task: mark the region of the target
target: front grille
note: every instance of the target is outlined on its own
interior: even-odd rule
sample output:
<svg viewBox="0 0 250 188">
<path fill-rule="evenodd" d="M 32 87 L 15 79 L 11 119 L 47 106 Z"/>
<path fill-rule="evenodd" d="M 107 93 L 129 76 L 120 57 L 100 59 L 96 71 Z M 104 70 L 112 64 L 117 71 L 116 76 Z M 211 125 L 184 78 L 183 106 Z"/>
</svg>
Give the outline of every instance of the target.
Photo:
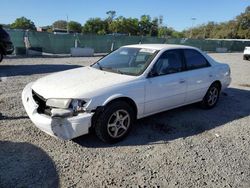
<svg viewBox="0 0 250 188">
<path fill-rule="evenodd" d="M 34 91 L 35 90 L 32 90 L 32 94 L 34 101 L 38 104 L 38 108 L 37 111 L 40 115 L 41 114 L 51 115 L 51 108 L 47 106 L 46 105 L 46 99 L 45 99 Z"/>
</svg>

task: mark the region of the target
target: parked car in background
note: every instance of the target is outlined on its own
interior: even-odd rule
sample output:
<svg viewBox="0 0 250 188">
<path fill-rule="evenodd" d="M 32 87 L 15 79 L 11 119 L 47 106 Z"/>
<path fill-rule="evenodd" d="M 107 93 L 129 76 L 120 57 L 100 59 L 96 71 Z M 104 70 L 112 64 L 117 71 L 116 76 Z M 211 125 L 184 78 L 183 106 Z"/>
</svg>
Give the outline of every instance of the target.
<svg viewBox="0 0 250 188">
<path fill-rule="evenodd" d="M 9 34 L 3 29 L 1 25 L 0 26 L 0 63 L 3 59 L 4 54 L 5 55 L 12 54 L 14 50 L 14 47 L 11 41 Z"/>
<path fill-rule="evenodd" d="M 250 47 L 245 47 L 243 54 L 243 60 L 250 60 Z"/>
<path fill-rule="evenodd" d="M 177 45 L 157 44 L 140 44 L 121 47 L 89 67 L 84 67 L 52 74 L 28 84 L 24 89 L 22 95 L 22 101 L 28 115 L 35 125 L 43 131 L 53 136 L 63 139 L 71 139 L 88 133 L 90 128 L 94 129 L 97 136 L 102 140 L 109 143 L 113 143 L 121 140 L 128 134 L 134 121 L 141 118 L 157 113 L 192 103 L 200 102 L 202 106 L 209 109 L 213 107 L 217 104 L 221 91 L 228 87 L 231 81 L 229 66 L 216 61 L 209 56 L 198 49 L 193 47 Z"/>
</svg>

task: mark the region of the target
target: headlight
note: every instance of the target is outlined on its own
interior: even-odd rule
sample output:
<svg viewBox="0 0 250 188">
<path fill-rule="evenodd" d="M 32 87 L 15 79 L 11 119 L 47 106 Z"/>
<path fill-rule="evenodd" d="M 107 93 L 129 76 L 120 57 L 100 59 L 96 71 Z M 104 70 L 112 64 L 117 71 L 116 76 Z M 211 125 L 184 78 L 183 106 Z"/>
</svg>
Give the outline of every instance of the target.
<svg viewBox="0 0 250 188">
<path fill-rule="evenodd" d="M 74 115 L 78 115 L 77 114 L 85 111 L 85 106 L 84 106 L 86 103 L 84 100 L 74 99 L 73 98 L 69 106 L 73 111 Z"/>
<path fill-rule="evenodd" d="M 46 102 L 46 106 L 49 106 L 53 108 L 54 106 L 54 108 L 67 109 L 71 109 L 73 111 L 73 115 L 77 115 L 77 114 L 85 111 L 85 106 L 83 106 L 87 103 L 83 100 L 77 99 L 48 99 Z"/>
<path fill-rule="evenodd" d="M 46 101 L 46 105 L 52 107 L 65 109 L 68 108 L 72 99 L 49 99 Z"/>
</svg>

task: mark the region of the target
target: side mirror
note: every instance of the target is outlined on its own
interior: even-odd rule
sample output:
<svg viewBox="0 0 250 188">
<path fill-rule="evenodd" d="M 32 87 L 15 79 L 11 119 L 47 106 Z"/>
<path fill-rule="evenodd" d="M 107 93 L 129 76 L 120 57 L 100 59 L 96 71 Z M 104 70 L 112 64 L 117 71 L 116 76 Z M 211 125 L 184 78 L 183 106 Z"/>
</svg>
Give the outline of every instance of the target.
<svg viewBox="0 0 250 188">
<path fill-rule="evenodd" d="M 158 74 L 154 68 L 153 69 L 152 68 L 150 72 L 149 72 L 147 77 L 150 78 L 157 76 L 158 76 Z"/>
</svg>

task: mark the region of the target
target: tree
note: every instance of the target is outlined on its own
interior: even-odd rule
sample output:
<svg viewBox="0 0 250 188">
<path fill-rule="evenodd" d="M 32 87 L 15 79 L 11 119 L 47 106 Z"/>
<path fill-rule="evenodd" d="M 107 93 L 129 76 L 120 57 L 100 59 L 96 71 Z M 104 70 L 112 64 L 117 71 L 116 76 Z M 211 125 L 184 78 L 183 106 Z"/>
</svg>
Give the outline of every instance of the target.
<svg viewBox="0 0 250 188">
<path fill-rule="evenodd" d="M 205 31 L 204 35 L 205 37 L 203 38 L 213 38 L 211 37 L 215 34 L 215 30 L 217 26 L 218 25 L 214 22 L 210 22 L 212 21 L 208 22 L 208 23 L 205 27 L 204 33 Z"/>
<path fill-rule="evenodd" d="M 151 23 L 150 36 L 157 36 L 158 34 L 158 25 L 159 21 L 158 18 L 154 18 Z"/>
<path fill-rule="evenodd" d="M 109 23 L 109 32 L 112 33 L 119 33 L 131 35 L 137 35 L 139 30 L 139 23 L 138 19 L 134 18 L 126 18 L 121 16 L 119 17 L 113 21 L 114 22 Z"/>
<path fill-rule="evenodd" d="M 139 20 L 135 18 L 126 18 L 124 19 L 122 24 L 126 25 L 125 26 L 125 28 L 124 33 L 125 33 L 129 35 L 138 35 L 139 31 Z"/>
<path fill-rule="evenodd" d="M 224 22 L 219 23 L 209 22 L 206 24 L 204 24 L 194 28 L 190 28 L 190 29 L 184 32 L 186 37 L 189 37 L 192 30 L 192 38 L 217 38 L 222 39 L 227 38 L 231 39 L 236 38 L 240 38 L 244 39 L 246 38 L 250 38 L 250 6 L 248 6 L 245 11 L 235 18 L 235 19 Z"/>
<path fill-rule="evenodd" d="M 80 33 L 82 29 L 82 27 L 80 23 L 74 21 L 70 21 L 68 24 L 68 27 L 69 31 L 72 31 L 76 33 Z"/>
<path fill-rule="evenodd" d="M 131 35 L 155 36 L 164 37 L 184 37 L 184 33 L 175 31 L 173 28 L 169 28 L 162 26 L 163 24 L 163 17 L 161 16 L 158 18 L 150 19 L 152 18 L 148 15 L 142 15 L 140 19 L 134 18 L 127 18 L 122 16 L 116 17 L 116 12 L 114 11 L 107 11 L 109 12 L 105 12 L 109 15 L 109 17 L 105 19 L 97 18 L 91 18 L 83 25 L 82 30 L 83 33 L 88 33 L 97 34 L 101 35 L 109 33 L 117 33 Z"/>
<path fill-rule="evenodd" d="M 83 34 L 84 33 L 101 34 L 106 34 L 108 30 L 108 22 L 106 20 L 102 20 L 99 18 L 90 18 L 84 25 L 82 29 Z"/>
<path fill-rule="evenodd" d="M 245 12 L 240 15 L 236 17 L 236 19 L 238 23 L 238 27 L 237 34 L 239 38 L 250 38 L 250 6 L 248 6 L 245 11 Z"/>
<path fill-rule="evenodd" d="M 52 25 L 53 29 L 65 29 L 66 31 L 67 27 L 67 21 L 63 20 L 59 20 L 55 21 Z"/>
<path fill-rule="evenodd" d="M 19 17 L 21 18 L 17 18 L 15 21 L 15 22 L 12 23 L 11 26 L 12 29 L 23 29 L 27 30 L 28 29 L 32 30 L 36 30 L 35 24 L 30 20 L 24 17 Z"/>
<path fill-rule="evenodd" d="M 184 32 L 173 31 L 172 36 L 172 38 L 184 38 L 185 37 Z"/>
<path fill-rule="evenodd" d="M 122 16 L 118 17 L 118 18 L 111 22 L 109 22 L 108 27 L 109 34 L 110 33 L 123 33 L 123 25 L 124 27 L 123 22 L 124 17 L 120 17 Z"/>
<path fill-rule="evenodd" d="M 245 13 L 248 13 L 246 14 L 250 13 L 250 6 L 249 6 L 245 9 Z"/>
<path fill-rule="evenodd" d="M 108 21 L 111 22 L 113 21 L 116 15 L 116 11 L 110 10 L 111 11 L 107 11 L 106 13 L 108 16 Z"/>
<path fill-rule="evenodd" d="M 184 38 L 185 35 L 184 32 L 179 32 L 174 30 L 173 28 L 169 27 L 160 27 L 158 30 L 158 37 L 169 38 Z"/>
<path fill-rule="evenodd" d="M 140 35 L 145 35 L 143 36 L 148 35 L 150 34 L 151 27 L 152 25 L 151 21 L 151 17 L 148 15 L 142 15 L 139 22 Z"/>
<path fill-rule="evenodd" d="M 159 27 L 158 36 L 159 37 L 168 38 L 172 38 L 173 37 L 173 33 L 176 31 L 172 28 L 170 27 L 161 27 L 160 29 Z"/>
</svg>

